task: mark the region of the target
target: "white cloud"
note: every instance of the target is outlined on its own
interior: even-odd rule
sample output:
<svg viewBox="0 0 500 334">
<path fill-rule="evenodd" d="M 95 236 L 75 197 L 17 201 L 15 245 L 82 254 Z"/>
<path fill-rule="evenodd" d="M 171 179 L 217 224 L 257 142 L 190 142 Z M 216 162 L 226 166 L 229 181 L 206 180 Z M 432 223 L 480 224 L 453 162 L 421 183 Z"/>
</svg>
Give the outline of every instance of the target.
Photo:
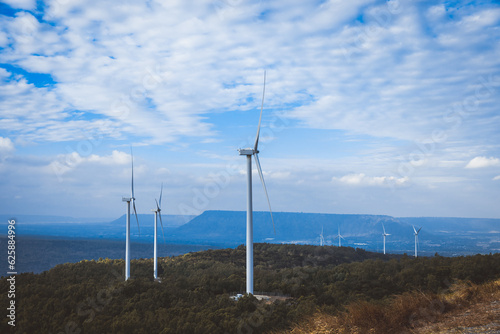
<svg viewBox="0 0 500 334">
<path fill-rule="evenodd" d="M 2 0 L 2 2 L 3 2 L 14 8 L 21 9 L 29 10 L 33 10 L 36 9 L 36 0 Z"/>
<path fill-rule="evenodd" d="M 199 137 L 206 142 L 218 136 L 206 114 L 258 107 L 262 68 L 269 68 L 269 88 L 265 103 L 268 108 L 292 105 L 297 107 L 286 114 L 311 128 L 342 129 L 355 133 L 412 140 L 428 138 L 434 129 L 443 126 L 443 111 L 456 101 L 456 91 L 463 93 L 464 83 L 473 84 L 479 73 L 490 73 L 499 63 L 495 48 L 481 48 L 481 60 L 475 52 L 482 41 L 494 40 L 497 11 L 468 8 L 461 11 L 457 22 L 442 14 L 445 7 L 361 0 L 347 3 L 334 1 L 324 2 L 318 8 L 307 2 L 281 3 L 252 2 L 208 2 L 194 9 L 182 3 L 129 2 L 119 5 L 106 1 L 48 1 L 44 18 L 52 23 L 40 22 L 30 13 L 21 13 L 5 22 L 5 31 L 14 42 L 0 60 L 17 64 L 29 72 L 48 73 L 57 82 L 51 89 L 30 86 L 20 78 L 15 80 L 28 86 L 23 100 L 36 102 L 12 110 L 24 110 L 23 114 L 49 114 L 70 131 L 83 125 L 67 123 L 67 114 L 73 110 L 83 111 L 114 122 L 114 136 L 135 135 L 150 143 L 176 142 L 182 137 Z M 38 127 L 17 115 L 10 119 L 25 129 L 23 135 L 33 132 L 32 140 L 68 140 L 67 136 L 48 136 Z M 462 38 L 462 34 L 483 18 L 488 23 L 473 33 L 475 38 Z M 450 52 L 435 44 L 442 38 L 459 40 Z M 436 31 L 426 35 L 426 16 Z M 21 99 L 19 92 L 6 101 L 13 104 Z M 365 25 L 355 21 L 355 17 L 364 17 Z M 474 127 L 474 119 L 469 119 L 466 126 Z"/>
<path fill-rule="evenodd" d="M 86 161 L 99 163 L 107 165 L 113 165 L 117 164 L 118 165 L 129 164 L 131 161 L 131 155 L 127 153 L 115 150 L 113 150 L 112 154 L 108 156 L 106 156 L 90 155 Z"/>
<path fill-rule="evenodd" d="M 492 179 L 496 181 L 499 180 L 500 180 L 500 175 L 496 176 Z"/>
<path fill-rule="evenodd" d="M 54 173 L 59 176 L 61 176 L 76 168 L 84 163 L 88 163 L 106 165 L 122 165 L 130 163 L 131 159 L 131 155 L 127 153 L 115 150 L 114 150 L 111 155 L 105 156 L 101 156 L 93 154 L 85 157 L 76 152 L 65 154 L 59 155 L 56 160 L 51 162 L 47 168 L 46 171 L 50 173 Z"/>
<path fill-rule="evenodd" d="M 156 176 L 157 175 L 169 175 L 173 173 L 169 170 L 170 169 L 163 167 L 161 167 L 159 168 L 155 171 Z"/>
<path fill-rule="evenodd" d="M 351 60 L 347 62 L 336 56 L 330 58 L 331 69 L 324 68 L 325 74 L 323 87 L 319 87 L 313 102 L 296 107 L 288 116 L 298 119 L 311 128 L 334 129 L 343 129 L 355 133 L 367 134 L 379 137 L 389 137 L 414 141 L 428 139 L 434 130 L 455 127 L 457 122 L 451 122 L 450 118 L 444 119 L 448 111 L 457 101 L 457 90 L 467 95 L 461 99 L 477 97 L 467 85 L 474 85 L 478 80 L 478 73 L 494 73 L 499 65 L 498 60 L 481 64 L 472 59 L 483 59 L 476 50 L 485 48 L 481 41 L 491 41 L 491 33 L 495 28 L 482 29 L 478 32 L 479 36 L 464 41 L 462 33 L 466 28 L 445 17 L 440 18 L 439 24 L 433 26 L 436 36 L 425 34 L 426 24 L 418 14 L 420 9 L 414 6 L 401 4 L 402 10 L 397 14 L 388 16 L 384 24 L 375 23 L 374 29 L 364 26 L 346 25 L 337 44 L 343 46 L 343 53 Z M 459 42 L 448 50 L 435 44 L 440 37 L 449 34 Z M 460 123 L 463 130 L 474 129 L 477 119 L 469 118 L 467 123 Z M 492 57 L 496 50 L 486 47 Z M 456 58 L 456 51 L 465 56 Z M 317 88 L 308 83 L 308 87 Z"/>
<path fill-rule="evenodd" d="M 10 138 L 6 137 L 0 137 L 0 153 L 3 157 L 4 156 L 10 153 L 15 150 L 14 144 L 13 143 Z"/>
<path fill-rule="evenodd" d="M 468 30 L 474 33 L 483 29 L 489 26 L 493 26 L 500 21 L 500 9 L 496 8 L 496 9 L 489 8 L 491 9 L 479 11 L 470 15 L 465 17 L 461 22 L 465 27 Z"/>
<path fill-rule="evenodd" d="M 268 177 L 269 179 L 284 180 L 291 180 L 292 173 L 289 171 L 277 171 L 273 172 L 269 172 L 269 173 L 264 172 L 267 181 Z"/>
<path fill-rule="evenodd" d="M 474 168 L 482 168 L 495 166 L 499 166 L 500 164 L 500 159 L 492 157 L 489 157 L 479 156 L 474 158 L 467 164 L 465 168 L 473 169 Z"/>
<path fill-rule="evenodd" d="M 84 161 L 86 160 L 76 152 L 74 152 L 67 154 L 59 155 L 56 160 L 50 163 L 45 170 L 48 173 L 52 173 L 59 177 L 74 169 Z"/>
<path fill-rule="evenodd" d="M 399 178 L 392 176 L 367 176 L 363 173 L 353 174 L 348 174 L 339 178 L 335 177 L 331 178 L 333 182 L 339 182 L 347 185 L 362 186 L 402 186 L 408 183 L 409 179 L 407 176 Z"/>
</svg>

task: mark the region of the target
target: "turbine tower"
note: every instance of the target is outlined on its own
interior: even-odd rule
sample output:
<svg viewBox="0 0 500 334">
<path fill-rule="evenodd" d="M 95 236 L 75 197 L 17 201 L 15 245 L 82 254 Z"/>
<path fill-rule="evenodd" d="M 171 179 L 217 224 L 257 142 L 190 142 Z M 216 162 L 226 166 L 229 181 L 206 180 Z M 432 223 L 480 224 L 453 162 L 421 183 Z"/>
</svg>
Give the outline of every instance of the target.
<svg viewBox="0 0 500 334">
<path fill-rule="evenodd" d="M 338 238 L 339 240 L 339 247 L 341 247 L 341 239 L 342 239 L 346 240 L 345 239 L 340 233 L 340 225 L 338 228 L 338 234 L 334 239 L 334 240 Z"/>
<path fill-rule="evenodd" d="M 275 235 L 276 234 L 271 207 L 258 156 L 258 143 L 259 139 L 262 116 L 265 91 L 266 72 L 264 72 L 264 80 L 262 101 L 258 127 L 254 147 L 252 148 L 238 149 L 239 155 L 246 156 L 247 168 L 247 202 L 246 237 L 246 294 L 253 294 L 253 287 L 254 289 L 253 279 L 254 275 L 253 270 L 253 219 L 252 196 L 252 155 L 255 159 L 255 162 L 266 197 L 269 207 Z"/>
<path fill-rule="evenodd" d="M 133 163 L 133 153 L 131 147 L 131 171 L 132 169 L 131 178 L 131 197 L 122 197 L 122 201 L 127 203 L 126 227 L 126 239 L 125 262 L 125 282 L 130 278 L 130 204 L 132 203 L 133 208 L 137 222 L 138 229 L 140 234 L 140 229 L 137 214 L 135 203 L 134 190 L 134 186 Z"/>
<path fill-rule="evenodd" d="M 325 241 L 324 238 L 323 229 L 323 225 L 322 227 L 322 231 L 320 235 L 320 246 L 324 246 Z"/>
<path fill-rule="evenodd" d="M 386 236 L 388 236 L 391 234 L 387 234 L 385 230 L 384 224 L 382 222 L 383 230 L 383 254 L 386 254 Z"/>
<path fill-rule="evenodd" d="M 162 225 L 161 212 L 161 204 L 162 194 L 163 182 L 161 185 L 161 189 L 159 199 L 159 201 L 155 199 L 156 203 L 156 209 L 152 209 L 152 210 L 155 214 L 154 221 L 154 279 L 158 281 L 158 275 L 157 271 L 158 267 L 157 258 L 157 218 L 159 217 L 161 225 L 163 238 L 163 239 L 165 243 L 163 224 Z"/>
<path fill-rule="evenodd" d="M 419 257 L 418 256 L 417 250 L 418 240 L 418 235 L 420 231 L 422 228 L 422 227 L 417 231 L 415 228 L 415 226 L 413 226 L 414 233 L 415 239 L 415 258 Z"/>
</svg>

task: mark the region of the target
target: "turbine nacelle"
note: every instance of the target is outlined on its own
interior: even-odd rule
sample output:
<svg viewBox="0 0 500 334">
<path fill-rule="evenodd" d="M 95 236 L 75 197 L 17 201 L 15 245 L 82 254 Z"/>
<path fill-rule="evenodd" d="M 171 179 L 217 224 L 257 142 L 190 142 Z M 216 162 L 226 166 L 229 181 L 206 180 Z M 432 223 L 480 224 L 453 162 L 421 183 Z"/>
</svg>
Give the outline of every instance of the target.
<svg viewBox="0 0 500 334">
<path fill-rule="evenodd" d="M 163 190 L 163 182 L 161 185 L 161 189 L 159 199 L 159 201 L 155 199 L 156 205 L 156 209 L 151 210 L 155 212 L 155 216 L 157 214 L 160 220 L 162 232 L 164 242 L 165 242 L 164 231 L 162 222 L 161 211 L 162 192 Z"/>
<path fill-rule="evenodd" d="M 383 223 L 382 222 L 383 230 L 383 234 L 384 238 L 386 236 L 392 235 L 387 233 L 386 232 L 385 227 Z"/>
<path fill-rule="evenodd" d="M 251 156 L 259 153 L 259 151 L 251 148 L 247 148 L 243 149 L 238 149 L 239 154 L 242 155 Z"/>
</svg>

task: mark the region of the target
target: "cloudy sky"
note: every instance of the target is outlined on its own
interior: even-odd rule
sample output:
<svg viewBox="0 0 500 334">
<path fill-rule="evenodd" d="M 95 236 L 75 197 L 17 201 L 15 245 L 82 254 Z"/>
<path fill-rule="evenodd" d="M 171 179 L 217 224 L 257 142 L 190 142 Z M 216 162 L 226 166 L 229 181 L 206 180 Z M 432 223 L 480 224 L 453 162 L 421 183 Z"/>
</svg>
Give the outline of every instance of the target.
<svg viewBox="0 0 500 334">
<path fill-rule="evenodd" d="M 134 156 L 137 206 L 139 213 L 149 213 L 164 182 L 163 210 L 171 214 L 198 214 L 208 209 L 245 210 L 246 201 L 245 158 L 238 156 L 237 148 L 251 146 L 256 134 L 264 76 L 267 72 L 260 159 L 274 211 L 386 214 L 396 216 L 455 216 L 500 218 L 500 4 L 496 1 L 393 1 L 357 0 L 348 1 L 178 0 L 98 0 L 4 0 L 0 2 L 0 213 L 68 215 L 76 217 L 117 217 L 127 210 L 121 198 L 130 194 L 131 146 Z M 265 210 L 267 205 L 256 171 L 254 175 L 254 209 Z"/>
</svg>

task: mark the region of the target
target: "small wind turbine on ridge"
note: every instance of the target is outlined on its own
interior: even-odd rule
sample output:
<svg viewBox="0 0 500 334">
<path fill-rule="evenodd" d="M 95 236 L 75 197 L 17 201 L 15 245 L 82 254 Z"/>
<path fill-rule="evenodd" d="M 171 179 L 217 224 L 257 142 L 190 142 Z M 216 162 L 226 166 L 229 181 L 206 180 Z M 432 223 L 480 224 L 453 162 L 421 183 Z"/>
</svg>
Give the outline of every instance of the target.
<svg viewBox="0 0 500 334">
<path fill-rule="evenodd" d="M 334 239 L 334 240 L 338 238 L 339 240 L 339 247 L 341 247 L 341 239 L 342 239 L 346 240 L 345 239 L 340 233 L 340 225 L 338 228 L 338 234 Z"/>
<path fill-rule="evenodd" d="M 382 222 L 383 230 L 383 254 L 386 254 L 386 236 L 392 235 L 391 234 L 387 234 L 385 230 L 384 224 Z"/>
<path fill-rule="evenodd" d="M 325 243 L 323 231 L 323 227 L 322 225 L 322 230 L 320 236 L 320 246 L 324 246 Z"/>
<path fill-rule="evenodd" d="M 253 148 L 238 149 L 239 155 L 246 156 L 247 166 L 247 206 L 246 229 L 246 294 L 253 294 L 254 283 L 253 264 L 253 219 L 252 196 L 252 156 L 254 157 L 257 169 L 262 183 L 269 207 L 274 233 L 276 234 L 272 212 L 272 211 L 259 160 L 258 155 L 258 146 L 264 101 L 265 91 L 266 72 L 264 72 L 264 81 L 261 108 L 257 133 Z"/>
<path fill-rule="evenodd" d="M 418 235 L 420 231 L 422 228 L 422 227 L 417 231 L 415 228 L 415 226 L 413 226 L 414 233 L 415 239 L 415 258 L 419 257 L 418 256 L 417 248 L 418 242 Z"/>
<path fill-rule="evenodd" d="M 122 201 L 127 203 L 126 227 L 126 239 L 125 262 L 125 282 L 130 278 L 130 204 L 132 203 L 136 219 L 139 232 L 140 234 L 140 229 L 138 219 L 135 203 L 134 188 L 133 160 L 133 156 L 132 147 L 131 148 L 131 197 L 122 197 Z"/>
<path fill-rule="evenodd" d="M 161 189 L 159 199 L 159 201 L 155 199 L 156 203 L 156 209 L 152 209 L 152 210 L 155 214 L 154 221 L 154 279 L 158 281 L 158 275 L 157 268 L 158 270 L 157 253 L 157 218 L 159 217 L 161 225 L 163 238 L 164 242 L 165 242 L 164 231 L 161 216 L 161 206 L 162 194 L 163 182 L 161 185 Z"/>
</svg>

